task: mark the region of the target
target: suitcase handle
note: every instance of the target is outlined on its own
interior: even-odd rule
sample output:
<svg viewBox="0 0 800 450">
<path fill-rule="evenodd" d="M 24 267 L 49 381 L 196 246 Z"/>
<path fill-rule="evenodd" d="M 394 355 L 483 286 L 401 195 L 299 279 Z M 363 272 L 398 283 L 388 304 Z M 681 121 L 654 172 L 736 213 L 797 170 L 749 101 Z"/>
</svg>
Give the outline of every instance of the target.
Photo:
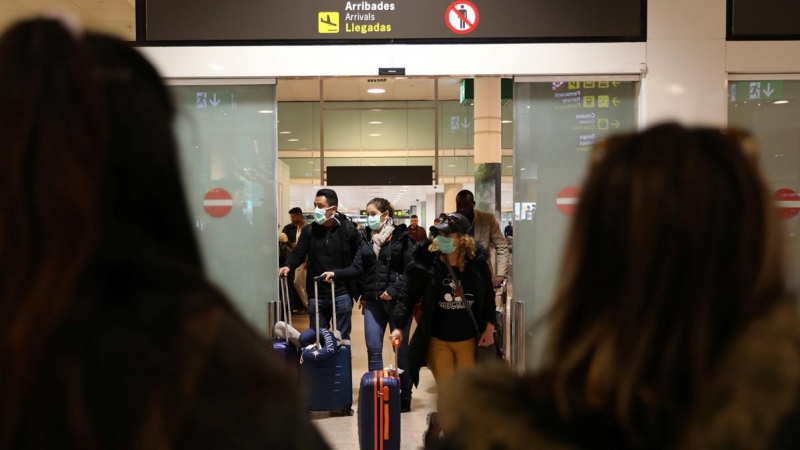
<svg viewBox="0 0 800 450">
<path fill-rule="evenodd" d="M 321 348 L 320 343 L 319 331 L 320 327 L 319 318 L 319 304 L 318 285 L 319 281 L 325 279 L 325 274 L 314 277 L 314 284 L 315 298 L 317 302 L 316 309 L 316 344 L 318 348 Z M 333 313 L 332 316 L 332 332 L 335 334 L 337 330 L 336 306 L 335 282 L 331 278 L 332 308 Z"/>
</svg>

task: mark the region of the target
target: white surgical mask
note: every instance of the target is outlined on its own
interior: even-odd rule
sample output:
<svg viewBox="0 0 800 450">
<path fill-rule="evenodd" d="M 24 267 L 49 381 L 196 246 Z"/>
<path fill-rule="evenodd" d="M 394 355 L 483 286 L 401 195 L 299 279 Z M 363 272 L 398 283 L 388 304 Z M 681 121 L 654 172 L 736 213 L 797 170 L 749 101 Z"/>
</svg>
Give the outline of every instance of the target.
<svg viewBox="0 0 800 450">
<path fill-rule="evenodd" d="M 376 231 L 381 229 L 382 225 L 382 222 L 380 218 L 382 216 L 378 215 L 371 216 L 373 215 L 367 217 L 367 224 L 369 228 Z"/>
<path fill-rule="evenodd" d="M 329 207 L 324 209 L 316 208 L 314 210 L 314 218 L 316 223 L 320 225 L 321 225 L 327 221 L 326 212 L 327 210 L 332 208 L 333 207 Z"/>
</svg>

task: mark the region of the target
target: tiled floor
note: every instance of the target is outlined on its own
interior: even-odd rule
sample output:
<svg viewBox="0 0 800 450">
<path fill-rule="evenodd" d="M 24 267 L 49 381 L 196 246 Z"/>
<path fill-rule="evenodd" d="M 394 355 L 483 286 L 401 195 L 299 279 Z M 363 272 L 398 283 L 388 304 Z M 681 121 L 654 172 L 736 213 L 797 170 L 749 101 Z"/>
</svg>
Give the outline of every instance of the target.
<svg viewBox="0 0 800 450">
<path fill-rule="evenodd" d="M 426 427 L 426 418 L 428 413 L 436 410 L 436 386 L 431 373 L 427 368 L 423 368 L 420 374 L 420 388 L 414 391 L 412 401 L 412 412 L 401 414 L 401 449 L 417 449 L 422 448 L 422 435 Z M 336 450 L 359 450 L 358 439 L 357 413 L 353 416 L 332 415 L 327 413 L 313 413 L 312 418 L 331 447 Z M 358 389 L 361 376 L 368 371 L 367 358 L 364 336 L 363 315 L 355 309 L 353 314 L 351 338 L 352 339 L 354 410 L 358 402 Z M 393 364 L 394 356 L 387 336 L 384 340 L 384 365 Z M 293 319 L 293 324 L 300 332 L 308 327 L 308 316 L 299 316 L 295 315 Z"/>
</svg>

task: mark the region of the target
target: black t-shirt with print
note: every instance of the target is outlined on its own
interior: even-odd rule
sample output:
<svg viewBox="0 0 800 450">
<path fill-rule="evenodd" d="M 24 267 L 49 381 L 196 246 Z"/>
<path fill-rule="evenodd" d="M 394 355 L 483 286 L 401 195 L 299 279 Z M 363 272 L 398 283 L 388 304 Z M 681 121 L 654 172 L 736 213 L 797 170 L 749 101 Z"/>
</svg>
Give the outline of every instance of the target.
<svg viewBox="0 0 800 450">
<path fill-rule="evenodd" d="M 473 323 L 462 300 L 456 297 L 455 285 L 451 281 L 449 273 L 444 263 L 438 262 L 436 270 L 435 281 L 438 287 L 437 300 L 432 321 L 432 337 L 449 342 L 459 342 L 474 338 L 476 334 Z M 460 280 L 467 300 L 466 303 L 471 307 L 474 301 L 474 290 L 471 280 L 455 267 L 453 267 L 456 275 Z"/>
</svg>

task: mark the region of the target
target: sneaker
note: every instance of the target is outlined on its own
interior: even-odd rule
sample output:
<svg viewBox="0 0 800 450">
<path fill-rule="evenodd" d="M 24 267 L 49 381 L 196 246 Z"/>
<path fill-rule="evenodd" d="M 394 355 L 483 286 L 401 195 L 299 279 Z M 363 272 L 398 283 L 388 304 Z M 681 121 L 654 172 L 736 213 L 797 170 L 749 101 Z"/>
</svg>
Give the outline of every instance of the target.
<svg viewBox="0 0 800 450">
<path fill-rule="evenodd" d="M 402 398 L 401 401 L 400 412 L 403 413 L 410 412 L 411 410 L 411 398 Z"/>
</svg>

